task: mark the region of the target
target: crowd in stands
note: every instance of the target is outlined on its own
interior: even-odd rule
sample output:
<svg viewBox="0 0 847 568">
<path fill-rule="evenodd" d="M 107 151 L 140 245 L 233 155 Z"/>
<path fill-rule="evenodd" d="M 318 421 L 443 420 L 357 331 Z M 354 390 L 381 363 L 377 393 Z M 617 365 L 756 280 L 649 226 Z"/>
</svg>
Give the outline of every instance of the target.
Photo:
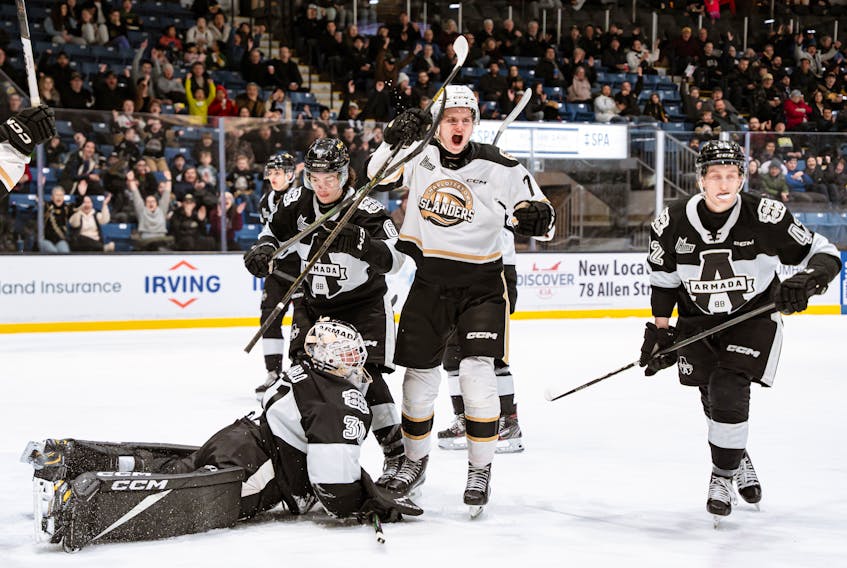
<svg viewBox="0 0 847 568">
<path fill-rule="evenodd" d="M 231 249 L 240 247 L 235 233 L 257 216 L 263 163 L 278 150 L 303 151 L 313 139 L 331 134 L 345 140 L 358 171 L 383 138 L 380 125 L 408 107 L 426 107 L 457 60 L 451 44 L 462 32 L 471 47 L 458 81 L 471 85 L 479 98 L 482 118 L 501 119 L 526 95 L 531 99 L 519 120 L 650 124 L 691 137 L 692 147 L 723 132 L 752 132 L 750 188 L 786 200 L 847 204 L 844 155 L 835 140 L 814 133 L 847 132 L 847 46 L 823 33 L 795 33 L 779 23 L 744 47 L 732 31 L 720 33 L 712 18 L 700 29 L 695 25 L 709 3 L 691 1 L 676 10 L 678 27 L 665 29 L 653 43 L 641 25 L 595 22 L 565 26 L 558 42 L 534 15 L 552 3 L 531 2 L 528 21 L 485 19 L 461 31 L 452 18 L 424 27 L 404 13 L 374 27 L 374 34 L 360 33 L 347 2 L 301 3 L 293 28 L 296 34 L 269 54 L 265 26 L 231 22 L 227 12 L 216 0 L 196 0 L 190 10 L 170 1 L 151 17 L 151 3 L 124 0 L 113 5 L 103 0 L 41 0 L 30 9 L 30 21 L 37 21 L 36 48 L 39 93 L 68 127 L 44 148 L 48 165 L 58 171 L 45 212 L 45 240 L 39 248 L 47 252 L 110 250 L 99 227 L 111 223 L 128 223 L 135 229 L 131 248 L 149 250 L 215 250 L 223 238 Z M 341 90 L 341 106 L 336 112 L 318 103 L 293 56 Z M 218 159 L 217 116 L 271 119 L 227 132 L 223 165 Z M 20 85 L 26 84 L 20 56 L 9 61 L 15 47 L 0 35 L 0 70 Z M 21 98 L 13 93 L 3 102 L 2 118 L 21 106 Z M 223 169 L 227 190 L 221 201 L 218 178 Z M 821 0 L 808 10 L 834 9 L 827 0 Z M 107 112 L 105 120 L 76 111 Z M 573 3 L 569 10 L 588 9 L 583 1 Z M 358 14 L 375 20 L 373 11 Z"/>
</svg>

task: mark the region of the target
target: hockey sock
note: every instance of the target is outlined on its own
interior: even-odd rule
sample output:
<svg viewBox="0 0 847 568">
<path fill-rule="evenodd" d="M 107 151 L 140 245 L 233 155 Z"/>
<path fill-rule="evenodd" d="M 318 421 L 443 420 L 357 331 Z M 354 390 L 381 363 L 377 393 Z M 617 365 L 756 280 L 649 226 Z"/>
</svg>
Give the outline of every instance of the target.
<svg viewBox="0 0 847 568">
<path fill-rule="evenodd" d="M 516 408 L 514 400 L 514 378 L 511 372 L 509 365 L 498 358 L 495 362 L 495 373 L 497 377 L 497 383 L 498 393 L 500 400 L 500 413 L 504 416 L 508 416 L 516 413 Z"/>
</svg>

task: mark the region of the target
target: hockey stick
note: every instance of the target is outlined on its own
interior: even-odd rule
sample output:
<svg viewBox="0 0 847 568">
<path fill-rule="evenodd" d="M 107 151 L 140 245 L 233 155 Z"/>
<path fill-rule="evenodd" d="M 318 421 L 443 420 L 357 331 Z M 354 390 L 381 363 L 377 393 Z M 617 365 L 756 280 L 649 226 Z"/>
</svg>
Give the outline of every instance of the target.
<svg viewBox="0 0 847 568">
<path fill-rule="evenodd" d="M 30 106 L 35 107 L 41 104 L 40 95 L 38 90 L 35 66 L 25 4 L 23 0 L 16 0 L 16 5 L 22 44 L 22 48 L 25 63 L 30 100 Z"/>
<path fill-rule="evenodd" d="M 326 222 L 358 198 L 361 191 L 365 190 L 367 186 L 363 186 L 355 193 L 347 197 L 298 233 L 277 247 L 273 254 L 274 259 L 286 252 L 299 241 L 312 234 Z M 446 80 L 432 98 L 427 110 L 429 110 L 434 102 L 443 92 L 446 86 L 453 80 L 460 70 L 467 56 L 469 47 L 464 36 L 459 36 L 453 45 L 457 56 L 457 62 Z M 382 178 L 388 178 L 406 163 L 410 157 L 409 157 L 394 165 L 382 174 Z M 388 158 L 386 165 L 394 158 L 396 152 Z"/>
<path fill-rule="evenodd" d="M 385 537 L 379 517 L 376 513 L 372 513 L 372 525 L 374 529 L 376 538 L 379 544 L 385 544 Z"/>
<path fill-rule="evenodd" d="M 772 302 L 731 319 L 704 331 L 682 340 L 657 352 L 653 357 L 653 359 L 678 350 L 742 322 L 762 314 L 771 312 L 776 309 L 776 304 Z M 548 401 L 554 401 L 572 394 L 638 365 L 639 361 L 635 361 L 627 365 L 598 378 L 588 382 L 562 394 L 555 395 L 549 389 L 545 395 Z"/>
<path fill-rule="evenodd" d="M 491 143 L 496 146 L 501 136 L 512 122 L 516 119 L 528 104 L 530 99 L 531 92 L 531 88 L 526 88 L 521 99 L 507 117 L 503 121 L 497 132 L 494 141 Z"/>
<path fill-rule="evenodd" d="M 417 145 L 413 151 L 391 167 L 388 166 L 401 149 L 399 144 L 368 183 L 355 193 L 356 197 L 352 203 L 303 270 L 250 341 L 245 347 L 245 352 L 249 353 L 282 310 L 294 292 L 306 278 L 314 265 L 327 251 L 333 242 L 371 190 L 383 180 L 397 171 L 426 148 L 434 136 L 447 104 L 442 104 L 437 115 L 425 136 Z M 468 52 L 467 40 L 462 35 L 454 43 L 454 49 L 457 55 L 457 62 L 442 86 L 436 93 L 425 110 L 430 111 L 432 107 L 461 69 Z"/>
</svg>

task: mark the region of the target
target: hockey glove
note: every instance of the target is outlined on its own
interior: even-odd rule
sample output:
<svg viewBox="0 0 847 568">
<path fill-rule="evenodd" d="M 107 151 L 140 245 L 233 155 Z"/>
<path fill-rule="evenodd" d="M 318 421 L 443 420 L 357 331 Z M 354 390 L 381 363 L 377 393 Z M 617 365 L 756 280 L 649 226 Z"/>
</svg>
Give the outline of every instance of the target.
<svg viewBox="0 0 847 568">
<path fill-rule="evenodd" d="M 677 354 L 675 351 L 656 357 L 653 355 L 657 352 L 670 346 L 674 343 L 676 336 L 676 329 L 672 326 L 668 328 L 657 328 L 653 322 L 647 322 L 644 336 L 644 341 L 641 348 L 641 355 L 639 361 L 639 366 L 646 367 L 645 372 L 645 376 L 651 376 L 655 374 L 659 371 L 675 364 L 677 360 Z"/>
<path fill-rule="evenodd" d="M 404 112 L 391 121 L 386 127 L 384 133 L 384 140 L 394 149 L 399 145 L 402 147 L 406 147 L 419 140 L 424 138 L 429 127 L 432 123 L 432 118 L 429 112 L 418 108 L 413 108 Z"/>
<path fill-rule="evenodd" d="M 375 485 L 373 481 L 367 473 L 362 469 L 361 482 L 366 496 L 363 504 L 355 515 L 362 522 L 369 522 L 373 514 L 377 515 L 382 522 L 396 522 L 402 520 L 402 515 L 417 516 L 422 514 L 423 510 L 406 496 L 397 496 L 385 489 Z"/>
<path fill-rule="evenodd" d="M 777 310 L 786 315 L 803 311 L 807 308 L 809 298 L 814 295 L 824 293 L 831 279 L 829 274 L 817 268 L 808 267 L 782 282 L 773 290 L 772 299 L 776 305 Z"/>
<path fill-rule="evenodd" d="M 365 229 L 356 224 L 345 224 L 330 245 L 328 251 L 333 252 L 346 253 L 358 259 L 362 259 L 370 247 L 370 237 Z M 312 250 L 319 248 L 327 239 L 331 231 L 335 229 L 337 223 L 333 221 L 328 221 L 314 237 L 313 242 Z"/>
<path fill-rule="evenodd" d="M 543 236 L 551 229 L 554 219 L 554 214 L 552 206 L 548 203 L 540 201 L 521 201 L 515 208 L 513 215 L 518 224 L 514 227 L 515 233 L 524 236 Z"/>
<path fill-rule="evenodd" d="M 0 140 L 6 140 L 23 155 L 28 156 L 32 153 L 36 145 L 40 144 L 56 136 L 55 116 L 52 108 L 42 105 L 25 109 L 17 113 L 0 125 Z"/>
<path fill-rule="evenodd" d="M 269 242 L 258 242 L 244 254 L 244 264 L 248 271 L 255 277 L 263 278 L 269 275 L 271 270 L 270 266 L 276 246 Z"/>
</svg>

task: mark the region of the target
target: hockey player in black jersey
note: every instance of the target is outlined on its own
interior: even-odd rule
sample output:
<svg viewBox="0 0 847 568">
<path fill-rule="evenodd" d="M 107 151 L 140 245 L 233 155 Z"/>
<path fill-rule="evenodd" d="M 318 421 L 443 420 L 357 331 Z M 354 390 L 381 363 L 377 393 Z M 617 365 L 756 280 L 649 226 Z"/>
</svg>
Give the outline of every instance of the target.
<svg viewBox="0 0 847 568">
<path fill-rule="evenodd" d="M 319 501 L 329 515 L 336 518 L 354 517 L 369 522 L 375 514 L 383 521 L 399 521 L 402 514 L 419 515 L 423 511 L 408 499 L 399 498 L 376 486 L 359 463 L 360 449 L 373 417 L 362 393 L 370 379 L 364 366 L 368 354 L 360 334 L 349 323 L 323 319 L 305 333 L 305 356 L 265 391 L 262 413 L 257 419 L 249 415 L 218 431 L 200 448 L 162 444 L 139 444 L 57 439 L 29 443 L 21 460 L 33 464 L 36 493 L 35 528 L 48 534 L 52 543 L 61 543 L 66 551 L 76 551 L 90 543 L 118 540 L 145 540 L 193 533 L 234 524 L 236 520 L 251 517 L 282 502 L 293 515 L 306 513 Z"/>
<path fill-rule="evenodd" d="M 296 160 L 289 152 L 281 152 L 271 157 L 266 164 L 264 170 L 265 187 L 260 202 L 260 217 L 263 225 L 267 223 L 285 193 L 296 180 Z M 300 273 L 300 259 L 296 251 L 291 250 L 284 257 L 273 259 L 273 269 L 265 279 L 261 303 L 261 323 L 265 322 L 287 290 L 293 280 Z M 274 384 L 282 370 L 282 364 L 284 352 L 284 340 L 282 332 L 282 318 L 288 310 L 287 304 L 275 321 L 263 334 L 262 345 L 267 375 L 265 382 L 255 389 L 259 399 L 270 385 Z"/>
<path fill-rule="evenodd" d="M 448 335 L 456 329 L 459 345 L 459 380 L 464 401 L 469 464 L 463 499 L 475 517 L 489 499 L 491 466 L 497 443 L 500 408 L 494 362 L 498 358 L 509 360 L 506 352 L 509 311 L 508 298 L 504 282 L 500 234 L 504 217 L 511 220 L 517 234 L 549 240 L 553 236 L 554 212 L 530 173 L 515 159 L 493 146 L 470 141 L 475 125 L 479 123 L 479 107 L 472 91 L 466 86 L 449 85 L 431 110 L 435 118 L 445 105 L 434 141 L 406 163 L 398 179 L 385 179 L 383 186 L 402 185 L 409 188 L 408 206 L 396 247 L 416 260 L 417 273 L 400 317 L 396 363 L 407 367 L 403 385 L 403 431 L 406 460 L 387 488 L 405 494 L 422 483 L 428 460 L 435 402 L 441 377 L 439 368 Z M 374 175 L 396 144 L 406 148 L 398 153 L 398 160 L 410 155 L 413 142 L 422 138 L 432 118 L 416 108 L 399 115 L 385 130 L 385 141 L 370 158 L 369 175 Z"/>
<path fill-rule="evenodd" d="M 385 454 L 385 469 L 382 482 L 395 473 L 400 464 L 403 452 L 400 430 L 400 416 L 382 374 L 393 372 L 395 333 L 393 310 L 389 301 L 385 274 L 398 270 L 405 257 L 392 247 L 398 233 L 385 208 L 377 201 L 366 197 L 324 257 L 312 267 L 301 292 L 294 295 L 294 311 L 290 342 L 290 356 L 295 360 L 303 347 L 302 331 L 309 328 L 319 317 L 328 316 L 352 323 L 362 334 L 369 353 L 368 372 L 374 380 L 367 390 L 366 397 L 374 416 L 372 429 Z M 314 142 L 305 154 L 303 185 L 288 190 L 265 225 L 258 241 L 245 255 L 245 264 L 251 273 L 259 277 L 267 275 L 270 258 L 279 244 L 295 235 L 304 227 L 355 191 L 349 155 L 343 143 L 336 138 L 324 138 Z M 328 232 L 322 230 L 296 245 L 297 254 L 305 261 L 320 247 Z M 334 222 L 346 212 L 341 210 L 330 222 Z"/>
<path fill-rule="evenodd" d="M 701 193 L 665 208 L 652 224 L 648 262 L 651 268 L 651 304 L 654 322 L 647 323 L 639 362 L 648 376 L 676 363 L 681 384 L 698 387 L 707 421 L 712 467 L 706 509 L 718 519 L 731 513 L 736 487 L 744 500 L 755 504 L 761 500 L 761 486 L 746 449 L 751 382 L 769 387 L 773 383 L 782 343 L 782 321 L 779 313 L 770 312 L 733 325 L 722 332 L 661 357 L 652 356 L 658 350 L 736 316 L 774 302 L 779 312 L 787 314 L 805 310 L 810 296 L 823 292 L 842 267 L 837 249 L 822 236 L 811 232 L 795 218 L 783 203 L 741 192 L 746 175 L 746 157 L 735 142 L 711 141 L 703 145 L 697 160 L 697 172 Z M 780 264 L 803 267 L 798 273 L 781 282 L 775 273 Z M 676 327 L 670 326 L 669 319 L 675 306 L 679 315 Z"/>
</svg>

